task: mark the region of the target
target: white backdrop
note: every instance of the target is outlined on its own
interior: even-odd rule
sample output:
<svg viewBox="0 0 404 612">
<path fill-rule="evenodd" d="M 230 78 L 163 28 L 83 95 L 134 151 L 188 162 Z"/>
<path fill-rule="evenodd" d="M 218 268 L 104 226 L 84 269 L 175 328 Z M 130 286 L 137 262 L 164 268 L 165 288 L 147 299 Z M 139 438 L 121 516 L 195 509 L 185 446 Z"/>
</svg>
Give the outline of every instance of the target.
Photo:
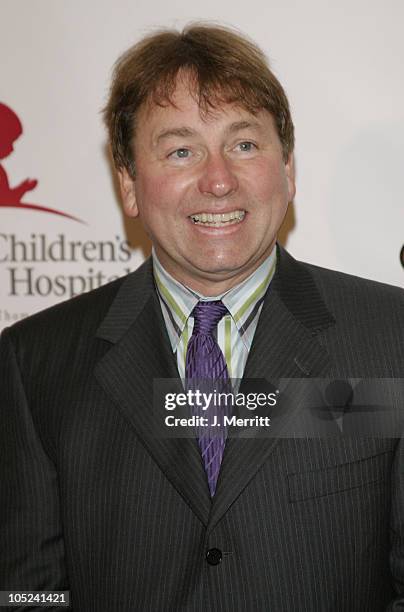
<svg viewBox="0 0 404 612">
<path fill-rule="evenodd" d="M 38 179 L 38 186 L 27 194 L 21 201 L 65 212 L 86 221 L 81 223 L 62 216 L 31 209 L 0 206 L 0 329 L 17 319 L 137 267 L 150 248 L 137 223 L 123 221 L 106 148 L 106 137 L 100 115 L 107 93 L 112 66 L 118 55 L 151 29 L 161 26 L 180 27 L 191 20 L 211 20 L 236 27 L 253 38 L 266 52 L 289 97 L 296 128 L 297 195 L 281 236 L 293 256 L 327 267 L 402 286 L 404 274 L 398 255 L 404 242 L 404 231 L 401 181 L 404 170 L 404 38 L 402 34 L 404 3 L 399 0 L 341 0 L 337 3 L 316 0 L 282 2 L 255 0 L 240 4 L 229 0 L 205 0 L 202 4 L 175 1 L 81 0 L 0 0 L 0 34 L 1 58 L 0 101 L 12 108 L 23 123 L 23 135 L 15 142 L 13 154 L 0 161 L 12 188 L 28 177 Z M 130 240 L 133 250 L 129 253 L 124 241 Z"/>
</svg>

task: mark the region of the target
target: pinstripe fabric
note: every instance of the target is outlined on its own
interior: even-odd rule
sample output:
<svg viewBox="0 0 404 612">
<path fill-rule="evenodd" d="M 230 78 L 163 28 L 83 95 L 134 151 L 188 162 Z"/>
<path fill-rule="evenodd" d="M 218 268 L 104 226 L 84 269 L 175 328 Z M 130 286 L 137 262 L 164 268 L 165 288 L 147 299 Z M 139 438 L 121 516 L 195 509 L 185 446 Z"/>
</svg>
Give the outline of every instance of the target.
<svg viewBox="0 0 404 612">
<path fill-rule="evenodd" d="M 175 377 L 176 364 L 153 283 L 150 261 L 130 276 L 23 321 L 2 333 L 0 349 L 0 589 L 70 589 L 74 612 L 202 612 L 211 611 L 261 612 L 398 612 L 404 604 L 404 453 L 402 443 L 394 439 L 349 438 L 309 439 L 231 439 L 226 447 L 216 495 L 211 503 L 196 440 L 163 439 L 154 434 L 150 420 L 153 377 Z M 281 377 L 403 377 L 403 291 L 296 262 L 283 250 L 262 310 L 244 376 L 266 377 L 271 383 Z M 212 547 L 222 550 L 222 562 L 213 567 L 206 562 L 205 552 Z"/>
<path fill-rule="evenodd" d="M 199 300 L 222 300 L 229 313 L 219 322 L 215 336 L 219 346 L 225 357 L 230 377 L 241 380 L 262 308 L 264 298 L 275 272 L 276 264 L 276 248 L 269 256 L 250 277 L 226 293 L 212 298 L 201 296 L 175 280 L 161 265 L 153 250 L 153 262 L 154 274 L 161 307 L 173 351 L 176 355 L 178 369 L 181 379 L 185 378 L 185 365 L 188 341 L 192 334 L 194 322 L 192 312 Z"/>
</svg>

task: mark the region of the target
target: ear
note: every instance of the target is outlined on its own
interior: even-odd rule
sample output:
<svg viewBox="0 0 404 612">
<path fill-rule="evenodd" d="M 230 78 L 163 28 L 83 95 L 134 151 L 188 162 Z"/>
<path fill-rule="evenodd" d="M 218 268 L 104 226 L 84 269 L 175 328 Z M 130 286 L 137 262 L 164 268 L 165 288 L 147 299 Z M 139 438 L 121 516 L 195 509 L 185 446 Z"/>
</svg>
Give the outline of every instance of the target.
<svg viewBox="0 0 404 612">
<path fill-rule="evenodd" d="M 123 169 L 118 170 L 118 176 L 121 195 L 124 210 L 126 214 L 130 217 L 137 217 L 139 213 L 137 205 L 135 189 L 135 181 L 129 174 L 126 168 L 121 168 Z"/>
<path fill-rule="evenodd" d="M 288 201 L 289 203 L 293 201 L 296 192 L 295 181 L 295 166 L 294 157 L 293 153 L 290 153 L 287 161 L 285 165 L 288 193 Z"/>
</svg>

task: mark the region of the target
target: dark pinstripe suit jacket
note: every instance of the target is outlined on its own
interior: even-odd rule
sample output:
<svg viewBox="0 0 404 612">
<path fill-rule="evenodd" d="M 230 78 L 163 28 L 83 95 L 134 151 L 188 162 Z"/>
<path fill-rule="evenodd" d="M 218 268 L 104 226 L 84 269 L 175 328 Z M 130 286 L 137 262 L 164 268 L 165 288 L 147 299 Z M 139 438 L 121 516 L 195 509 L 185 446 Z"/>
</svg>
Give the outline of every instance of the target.
<svg viewBox="0 0 404 612">
<path fill-rule="evenodd" d="M 154 289 L 150 261 L 125 278 L 18 323 L 3 333 L 1 341 L 0 443 L 1 463 L 0 535 L 0 589 L 70 589 L 74 612 L 179 611 L 369 612 L 404 609 L 404 452 L 397 439 L 332 437 L 327 439 L 246 438 L 228 440 L 215 499 L 211 503 L 196 441 L 192 439 L 161 439 L 150 434 L 153 377 L 175 377 L 177 372 Z M 281 249 L 277 271 L 266 298 L 244 376 L 276 380 L 280 377 L 404 377 L 403 291 L 297 262 Z M 219 565 L 208 565 L 205 555 L 209 548 L 220 549 L 224 555 Z"/>
</svg>

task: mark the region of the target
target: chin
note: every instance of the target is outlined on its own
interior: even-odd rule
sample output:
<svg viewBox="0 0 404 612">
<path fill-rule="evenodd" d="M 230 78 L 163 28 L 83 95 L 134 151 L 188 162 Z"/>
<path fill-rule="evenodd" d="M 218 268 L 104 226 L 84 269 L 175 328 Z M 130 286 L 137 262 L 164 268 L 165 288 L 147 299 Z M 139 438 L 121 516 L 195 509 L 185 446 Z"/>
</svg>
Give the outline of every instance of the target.
<svg viewBox="0 0 404 612">
<path fill-rule="evenodd" d="M 243 272 L 246 266 L 246 262 L 229 261 L 223 260 L 214 264 L 210 261 L 211 262 L 204 262 L 194 266 L 196 270 L 197 270 L 204 275 L 210 275 L 221 276 L 224 278 L 233 276 Z"/>
</svg>

